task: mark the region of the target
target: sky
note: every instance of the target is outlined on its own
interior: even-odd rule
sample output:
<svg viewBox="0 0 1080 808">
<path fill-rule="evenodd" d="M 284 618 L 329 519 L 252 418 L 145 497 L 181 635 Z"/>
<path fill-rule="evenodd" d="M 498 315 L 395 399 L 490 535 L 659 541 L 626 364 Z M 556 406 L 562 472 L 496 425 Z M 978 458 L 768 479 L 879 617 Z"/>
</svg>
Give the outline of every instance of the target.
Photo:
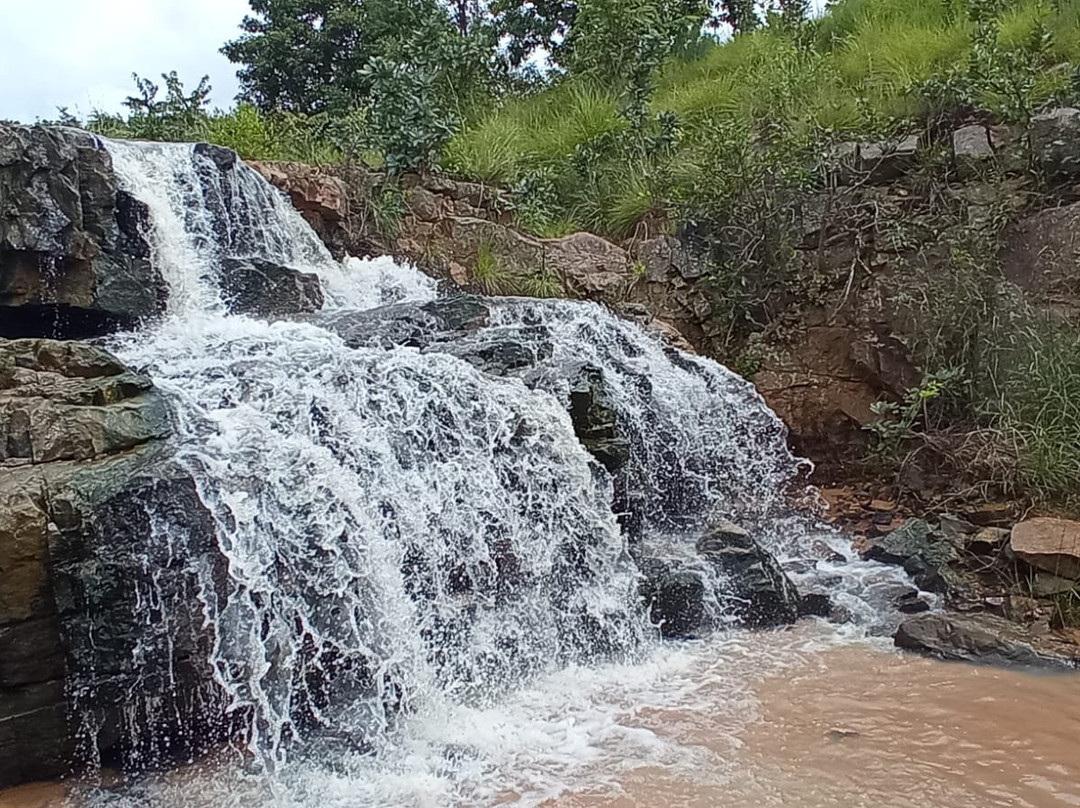
<svg viewBox="0 0 1080 808">
<path fill-rule="evenodd" d="M 220 47 L 239 33 L 238 26 L 248 9 L 247 0 L 0 0 L 0 118 L 29 122 L 56 117 L 58 107 L 65 106 L 78 117 L 86 117 L 93 109 L 120 112 L 122 101 L 134 92 L 133 71 L 160 84 L 159 75 L 175 69 L 187 87 L 192 88 L 208 73 L 212 84 L 211 105 L 229 108 L 238 90 L 234 67 L 219 52 Z M 814 6 L 820 10 L 825 0 L 814 0 Z"/>
<path fill-rule="evenodd" d="M 0 118 L 32 122 L 38 118 L 54 118 L 60 105 L 82 118 L 95 108 L 119 112 L 123 100 L 134 92 L 133 71 L 160 84 L 159 75 L 175 69 L 187 86 L 194 87 L 202 76 L 209 73 L 212 86 L 212 106 L 229 107 L 238 90 L 234 67 L 217 50 L 240 32 L 238 26 L 248 9 L 247 0 L 0 0 Z"/>
</svg>

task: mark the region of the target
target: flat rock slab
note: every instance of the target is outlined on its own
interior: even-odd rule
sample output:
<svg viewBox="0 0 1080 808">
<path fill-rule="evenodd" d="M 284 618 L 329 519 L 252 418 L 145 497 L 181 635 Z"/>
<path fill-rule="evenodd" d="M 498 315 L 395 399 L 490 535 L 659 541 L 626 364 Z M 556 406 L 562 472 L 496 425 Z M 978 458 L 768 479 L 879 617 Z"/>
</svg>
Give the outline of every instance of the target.
<svg viewBox="0 0 1080 808">
<path fill-rule="evenodd" d="M 1015 525 L 1012 531 L 1010 541 L 1012 550 L 1019 558 L 1032 566 L 1050 573 L 1057 577 L 1080 582 L 1080 522 L 1054 518 L 1033 518 Z"/>
<path fill-rule="evenodd" d="M 904 622 L 893 637 L 897 647 L 948 660 L 991 665 L 1064 670 L 1080 668 L 1080 646 L 1050 636 L 1038 636 L 1024 630 L 1022 626 L 991 614 L 962 615 L 937 613 L 919 615 Z"/>
</svg>

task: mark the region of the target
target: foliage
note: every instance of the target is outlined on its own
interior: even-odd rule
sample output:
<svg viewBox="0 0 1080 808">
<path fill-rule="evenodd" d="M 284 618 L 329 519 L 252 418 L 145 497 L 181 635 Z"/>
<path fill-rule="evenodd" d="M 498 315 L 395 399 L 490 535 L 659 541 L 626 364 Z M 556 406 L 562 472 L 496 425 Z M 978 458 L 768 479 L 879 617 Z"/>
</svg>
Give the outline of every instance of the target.
<svg viewBox="0 0 1080 808">
<path fill-rule="evenodd" d="M 408 170 L 421 170 L 432 165 L 437 165 L 441 152 L 452 132 L 445 113 L 435 101 L 434 78 L 431 73 L 409 65 L 397 64 L 381 57 L 371 61 L 365 71 L 370 83 L 369 103 L 367 107 L 369 126 L 367 143 L 383 155 L 385 168 L 393 175 Z"/>
<path fill-rule="evenodd" d="M 575 75 L 597 84 L 606 84 L 624 93 L 633 118 L 640 118 L 652 89 L 653 77 L 666 58 L 681 47 L 697 39 L 706 18 L 706 6 L 698 0 L 581 0 L 569 45 L 571 49 L 570 69 Z"/>
<path fill-rule="evenodd" d="M 579 4 L 573 0 L 537 0 L 525 4 L 517 0 L 494 0 L 490 9 L 495 16 L 495 27 L 507 41 L 507 54 L 512 67 L 519 68 L 538 52 L 546 53 L 555 66 L 565 66 L 568 35 L 575 22 Z"/>
<path fill-rule="evenodd" d="M 1025 485 L 1044 497 L 1070 500 L 1073 505 L 1080 505 L 1080 391 L 1080 333 L 1055 322 L 1040 322 L 1036 322 L 1015 334 L 1001 368 L 997 399 L 993 401 L 993 410 L 998 424 L 1017 438 Z"/>
<path fill-rule="evenodd" d="M 122 129 L 124 136 L 153 140 L 184 139 L 176 136 L 196 131 L 206 119 L 206 109 L 211 88 L 208 76 L 204 76 L 194 90 L 187 92 L 178 74 L 174 71 L 161 76 L 165 83 L 166 95 L 164 99 L 159 98 L 160 86 L 135 74 L 131 75 L 136 86 L 136 94 L 128 97 L 123 104 L 131 112 L 125 122 L 114 116 L 98 116 L 95 120 L 98 131 L 111 129 L 118 134 Z M 76 122 L 62 110 L 70 125 Z"/>
<path fill-rule="evenodd" d="M 875 437 L 874 450 L 879 459 L 896 462 L 899 458 L 901 449 L 905 443 L 916 436 L 916 429 L 926 418 L 928 405 L 949 392 L 961 377 L 959 369 L 949 369 L 926 375 L 919 386 L 908 390 L 901 401 L 878 401 L 870 407 L 877 418 L 866 427 Z"/>
<path fill-rule="evenodd" d="M 223 53 L 239 66 L 243 98 L 265 113 L 282 111 L 310 115 L 327 112 L 336 117 L 362 114 L 368 128 L 351 133 L 354 150 L 371 149 L 379 151 L 388 170 L 422 169 L 435 164 L 459 116 L 481 95 L 489 93 L 497 71 L 490 28 L 470 23 L 468 3 L 456 5 L 453 19 L 437 0 L 250 0 L 253 13 L 243 20 L 243 36 L 224 45 Z"/>
</svg>

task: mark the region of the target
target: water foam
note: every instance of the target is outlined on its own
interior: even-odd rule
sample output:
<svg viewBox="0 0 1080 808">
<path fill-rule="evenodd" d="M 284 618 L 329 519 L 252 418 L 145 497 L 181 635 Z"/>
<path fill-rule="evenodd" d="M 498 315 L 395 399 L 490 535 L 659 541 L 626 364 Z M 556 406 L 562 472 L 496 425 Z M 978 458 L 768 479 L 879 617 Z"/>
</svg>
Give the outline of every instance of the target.
<svg viewBox="0 0 1080 808">
<path fill-rule="evenodd" d="M 230 569 L 226 588 L 206 582 L 204 610 L 214 633 L 215 674 L 235 713 L 250 716 L 249 749 L 277 775 L 247 783 L 236 772 L 213 804 L 319 805 L 466 804 L 495 801 L 500 787 L 543 798 L 557 792 L 560 777 L 615 761 L 609 750 L 664 765 L 672 751 L 624 716 L 647 692 L 685 704 L 692 691 L 679 666 L 700 671 L 700 653 L 722 653 L 723 646 L 657 647 L 636 596 L 637 572 L 612 509 L 612 478 L 581 448 L 565 408 L 570 391 L 559 369 L 572 361 L 598 367 L 631 447 L 628 493 L 642 512 L 647 541 L 691 554 L 693 530 L 720 514 L 750 525 L 782 557 L 804 551 L 812 535 L 784 507 L 785 490 L 800 468 L 785 446 L 785 430 L 750 385 L 713 362 L 672 351 L 594 304 L 508 300 L 495 302 L 488 334 L 501 330 L 549 342 L 553 349 L 531 378 L 495 377 L 437 349 L 348 347 L 339 337 L 312 324 L 269 323 L 225 313 L 218 285 L 224 257 L 258 257 L 319 275 L 330 311 L 433 299 L 436 285 L 416 270 L 384 259 L 336 263 L 280 192 L 242 163 L 223 174 L 211 157 L 188 145 L 108 143 L 123 188 L 150 207 L 152 252 L 172 291 L 168 318 L 143 332 L 116 340 L 115 349 L 128 364 L 148 372 L 176 404 L 177 459 L 196 479 Z M 182 805 L 162 783 L 139 804 Z"/>
</svg>

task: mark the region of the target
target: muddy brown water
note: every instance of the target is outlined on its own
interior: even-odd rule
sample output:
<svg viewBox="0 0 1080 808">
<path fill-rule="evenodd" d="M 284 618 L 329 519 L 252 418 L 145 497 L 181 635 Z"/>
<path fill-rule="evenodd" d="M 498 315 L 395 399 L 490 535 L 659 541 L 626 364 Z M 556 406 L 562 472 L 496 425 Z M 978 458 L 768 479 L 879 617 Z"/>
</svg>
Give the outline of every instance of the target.
<svg viewBox="0 0 1080 808">
<path fill-rule="evenodd" d="M 668 749 L 669 763 L 606 756 L 574 772 L 556 796 L 543 796 L 503 784 L 470 799 L 417 799 L 415 805 L 539 805 L 548 808 L 632 808 L 643 806 L 694 808 L 768 808 L 772 806 L 870 808 L 1052 808 L 1080 805 L 1080 674 L 1048 675 L 939 662 L 897 653 L 881 644 L 805 643 L 814 627 L 758 636 L 724 659 L 721 672 L 705 652 L 700 667 L 701 684 L 692 696 L 692 707 L 673 703 L 622 705 L 618 720 L 625 731 L 644 733 Z M 59 785 L 36 785 L 0 794 L 0 808 L 81 808 L 85 801 Z M 184 800 L 153 801 L 155 805 L 220 805 L 219 800 L 198 800 L 198 784 L 218 777 L 196 769 L 182 790 Z M 382 804 L 340 793 L 332 805 L 350 808 Z M 788 662 L 762 666 L 762 660 L 782 657 Z M 731 688 L 735 677 L 743 686 Z"/>
<path fill-rule="evenodd" d="M 760 681 L 753 687 L 759 713 L 734 742 L 706 716 L 660 710 L 647 721 L 661 735 L 668 726 L 683 744 L 699 745 L 734 763 L 728 775 L 708 784 L 707 777 L 677 775 L 653 768 L 630 769 L 622 779 L 620 793 L 592 793 L 585 787 L 545 804 L 546 808 L 620 808 L 634 806 L 666 806 L 692 808 L 771 806 L 870 808 L 1056 808 L 1080 805 L 1080 674 L 1036 674 L 934 661 L 863 644 L 827 649 L 804 660 L 803 666 Z"/>
</svg>

